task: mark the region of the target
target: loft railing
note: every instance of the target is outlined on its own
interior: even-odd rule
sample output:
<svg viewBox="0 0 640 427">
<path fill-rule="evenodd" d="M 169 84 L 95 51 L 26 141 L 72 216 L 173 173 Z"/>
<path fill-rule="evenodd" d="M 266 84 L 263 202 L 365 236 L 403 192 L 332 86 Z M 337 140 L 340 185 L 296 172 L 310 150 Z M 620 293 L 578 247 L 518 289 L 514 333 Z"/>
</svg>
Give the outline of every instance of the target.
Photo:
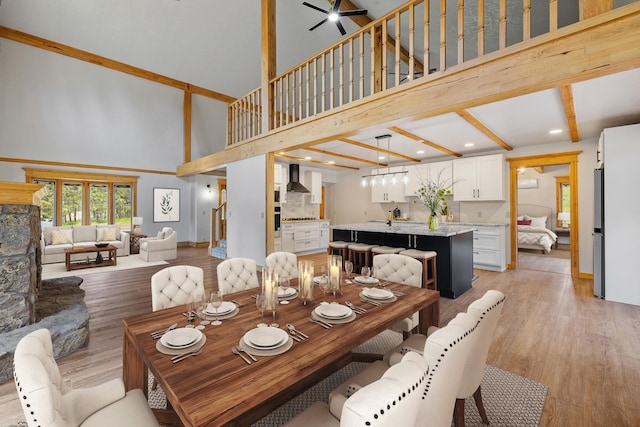
<svg viewBox="0 0 640 427">
<path fill-rule="evenodd" d="M 229 132 L 228 145 L 240 143 L 266 132 L 393 88 L 432 73 L 436 73 L 536 36 L 553 31 L 579 20 L 580 0 L 572 0 L 575 5 L 559 12 L 557 0 L 523 0 L 518 4 L 512 0 L 475 0 L 473 8 L 466 6 L 464 0 L 458 0 L 456 9 L 447 8 L 447 0 L 425 0 L 409 2 L 273 79 L 270 83 L 272 95 L 268 107 L 268 129 L 262 129 L 261 89 L 256 90 L 229 105 Z"/>
</svg>

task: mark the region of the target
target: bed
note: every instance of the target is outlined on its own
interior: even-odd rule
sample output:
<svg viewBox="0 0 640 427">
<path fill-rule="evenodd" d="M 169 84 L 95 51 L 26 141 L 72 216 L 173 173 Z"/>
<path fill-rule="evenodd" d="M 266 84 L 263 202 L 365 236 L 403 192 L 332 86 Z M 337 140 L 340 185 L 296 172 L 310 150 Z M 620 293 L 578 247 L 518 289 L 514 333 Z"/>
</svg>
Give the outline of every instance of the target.
<svg viewBox="0 0 640 427">
<path fill-rule="evenodd" d="M 544 253 L 549 253 L 557 240 L 557 236 L 550 228 L 551 221 L 553 220 L 552 209 L 544 206 L 522 204 L 518 206 L 518 223 L 517 227 L 518 235 L 518 249 L 527 249 L 540 250 Z"/>
</svg>

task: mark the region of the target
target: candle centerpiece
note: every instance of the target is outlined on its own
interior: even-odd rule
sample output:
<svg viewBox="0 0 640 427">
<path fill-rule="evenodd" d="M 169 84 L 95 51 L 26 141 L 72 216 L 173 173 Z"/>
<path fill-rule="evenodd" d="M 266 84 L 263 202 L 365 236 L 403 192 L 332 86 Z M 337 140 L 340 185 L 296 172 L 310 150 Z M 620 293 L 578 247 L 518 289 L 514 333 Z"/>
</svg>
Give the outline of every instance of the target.
<svg viewBox="0 0 640 427">
<path fill-rule="evenodd" d="M 298 271 L 299 275 L 298 279 L 299 289 L 299 297 L 302 303 L 306 305 L 308 301 L 309 302 L 313 302 L 313 290 L 314 262 L 309 260 L 304 260 L 298 262 Z"/>
<path fill-rule="evenodd" d="M 262 293 L 265 299 L 265 306 L 268 310 L 272 310 L 273 306 L 278 304 L 277 291 L 277 281 L 278 279 L 277 274 L 273 268 L 267 267 L 265 266 L 262 271 Z"/>
<path fill-rule="evenodd" d="M 327 261 L 329 268 L 329 284 L 335 298 L 337 293 L 342 294 L 340 286 L 341 284 L 342 260 L 342 256 L 338 255 L 329 255 Z"/>
</svg>

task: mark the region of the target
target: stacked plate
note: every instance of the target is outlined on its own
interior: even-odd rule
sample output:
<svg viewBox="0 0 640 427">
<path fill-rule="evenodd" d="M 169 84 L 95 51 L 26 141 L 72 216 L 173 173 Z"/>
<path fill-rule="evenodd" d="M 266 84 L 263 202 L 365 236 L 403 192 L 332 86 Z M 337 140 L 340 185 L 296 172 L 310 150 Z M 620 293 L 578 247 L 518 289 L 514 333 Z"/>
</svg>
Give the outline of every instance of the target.
<svg viewBox="0 0 640 427">
<path fill-rule="evenodd" d="M 365 297 L 369 299 L 378 301 L 383 302 L 389 302 L 396 299 L 394 293 L 386 289 L 374 288 L 364 288 L 361 293 Z"/>
<path fill-rule="evenodd" d="M 287 288 L 279 287 L 278 286 L 277 291 L 278 298 L 283 299 L 290 299 L 296 296 L 297 292 L 295 288 L 291 288 L 291 287 Z"/>
<path fill-rule="evenodd" d="M 193 328 L 178 328 L 164 334 L 157 342 L 156 348 L 161 352 L 165 354 L 180 354 L 195 350 L 201 347 L 207 339 L 200 330 Z"/>
<path fill-rule="evenodd" d="M 236 304 L 227 301 L 223 301 L 219 308 L 216 310 L 212 304 L 208 304 L 204 312 L 208 316 L 224 316 L 229 314 L 236 310 L 237 308 Z"/>
<path fill-rule="evenodd" d="M 375 278 L 371 277 L 360 276 L 356 276 L 354 279 L 356 283 L 364 285 L 374 285 L 379 283 L 379 280 Z"/>
<path fill-rule="evenodd" d="M 353 312 L 349 307 L 339 304 L 330 304 L 325 303 L 318 305 L 313 311 L 313 313 L 318 319 L 326 321 L 330 323 L 343 323 L 351 320 L 356 316 Z"/>
<path fill-rule="evenodd" d="M 287 333 L 281 329 L 273 327 L 259 327 L 251 330 L 244 334 L 240 342 L 240 346 L 250 353 L 257 355 L 274 355 L 283 353 L 290 348 L 293 342 Z"/>
</svg>

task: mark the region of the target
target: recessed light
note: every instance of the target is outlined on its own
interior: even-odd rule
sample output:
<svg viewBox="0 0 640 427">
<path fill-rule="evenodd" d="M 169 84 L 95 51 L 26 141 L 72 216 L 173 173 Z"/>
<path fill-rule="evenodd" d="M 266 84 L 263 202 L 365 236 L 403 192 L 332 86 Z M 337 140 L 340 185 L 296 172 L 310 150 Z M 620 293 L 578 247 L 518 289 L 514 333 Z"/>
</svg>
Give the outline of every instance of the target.
<svg viewBox="0 0 640 427">
<path fill-rule="evenodd" d="M 424 154 L 425 151 L 423 150 L 420 150 L 416 151 L 416 154 Z"/>
<path fill-rule="evenodd" d="M 286 152 L 282 151 L 278 154 L 284 155 L 285 153 Z"/>
<path fill-rule="evenodd" d="M 563 132 L 562 129 L 554 129 L 549 131 L 549 134 L 558 134 Z"/>
<path fill-rule="evenodd" d="M 306 160 L 310 160 L 313 159 L 309 156 L 305 156 L 304 159 Z"/>
<path fill-rule="evenodd" d="M 381 155 L 377 158 L 380 160 L 384 160 L 385 158 L 385 156 L 383 155 Z"/>
<path fill-rule="evenodd" d="M 335 161 L 328 161 L 328 164 L 335 164 Z"/>
<path fill-rule="evenodd" d="M 474 143 L 470 142 L 466 143 L 465 142 L 464 147 L 473 147 L 474 145 Z"/>
</svg>

